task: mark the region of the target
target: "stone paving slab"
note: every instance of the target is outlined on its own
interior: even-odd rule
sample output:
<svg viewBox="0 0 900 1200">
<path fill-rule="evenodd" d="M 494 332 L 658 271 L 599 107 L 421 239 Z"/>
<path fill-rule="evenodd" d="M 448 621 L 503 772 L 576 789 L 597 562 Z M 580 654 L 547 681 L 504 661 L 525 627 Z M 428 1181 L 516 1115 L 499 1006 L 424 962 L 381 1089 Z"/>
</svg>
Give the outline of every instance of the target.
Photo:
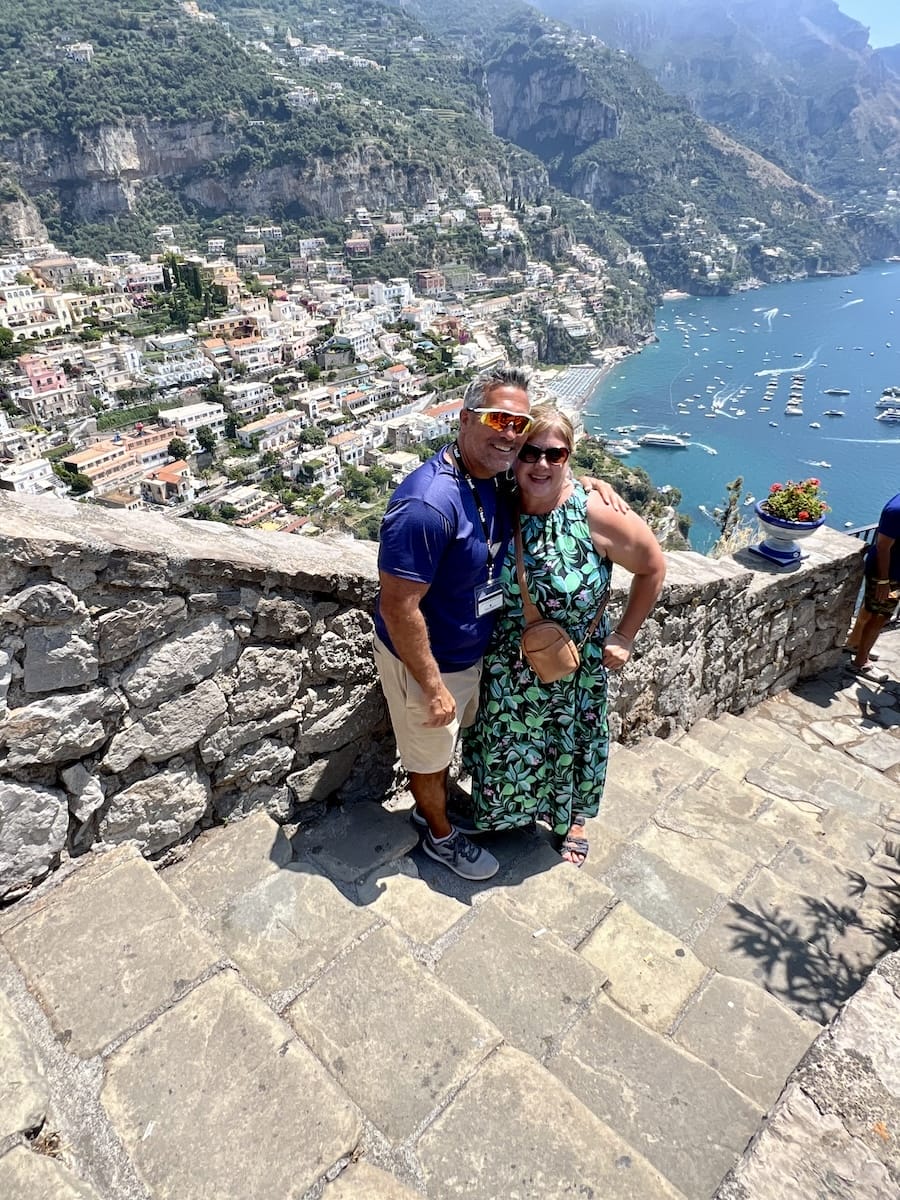
<svg viewBox="0 0 900 1200">
<path fill-rule="evenodd" d="M 221 975 L 206 982 L 111 1054 L 100 1099 L 140 1176 L 156 1200 L 220 1200 L 224 1197 L 283 1197 L 300 1195 L 339 1159 L 355 1150 L 362 1129 L 357 1110 L 291 1030 L 233 977 Z"/>
<path fill-rule="evenodd" d="M 502 889 L 502 895 L 538 926 L 550 929 L 568 945 L 576 945 L 597 924 L 614 902 L 614 895 L 605 885 L 597 881 L 587 869 L 576 869 L 561 860 L 557 851 L 547 843 L 542 843 L 521 862 L 522 879 Z M 599 821 L 587 821 L 587 835 L 590 839 L 591 849 L 585 867 L 604 858 L 603 843 L 610 844 Z"/>
<path fill-rule="evenodd" d="M 755 867 L 755 861 L 746 854 L 709 836 L 696 833 L 678 832 L 665 827 L 665 815 L 648 825 L 636 840 L 636 844 L 666 862 L 677 871 L 703 881 L 711 888 L 727 896 Z"/>
<path fill-rule="evenodd" d="M 747 780 L 755 786 L 778 797 L 797 803 L 813 804 L 826 811 L 836 807 L 859 819 L 878 824 L 882 821 L 882 804 L 879 800 L 868 797 L 855 787 L 849 787 L 823 773 L 823 766 L 816 774 L 815 769 L 790 762 L 777 762 L 766 767 L 747 772 Z"/>
<path fill-rule="evenodd" d="M 5 1200 L 100 1200 L 95 1190 L 76 1176 L 61 1162 L 24 1146 L 16 1146 L 0 1159 L 0 1195 Z"/>
<path fill-rule="evenodd" d="M 292 859 L 291 846 L 280 827 L 264 812 L 260 812 L 205 832 L 192 845 L 188 856 L 179 863 L 164 870 L 161 877 L 184 902 L 212 912 L 229 902 L 267 876 L 274 875 Z"/>
<path fill-rule="evenodd" d="M 288 865 L 236 899 L 212 919 L 209 926 L 210 934 L 256 986 L 265 993 L 300 987 L 376 922 L 375 914 L 350 902 L 336 889 L 335 884 L 311 863 L 296 862 Z"/>
<path fill-rule="evenodd" d="M 768 766 L 772 772 L 787 783 L 821 798 L 827 803 L 835 784 L 839 785 L 840 804 L 866 819 L 876 819 L 878 810 L 888 811 L 897 801 L 896 783 L 882 776 L 879 771 L 852 759 L 846 752 L 825 746 L 814 750 L 798 743 Z M 868 804 L 869 812 L 848 807 L 853 794 Z M 894 734 L 883 734 L 894 739 Z M 881 737 L 881 733 L 871 735 Z"/>
<path fill-rule="evenodd" d="M 897 1179 L 892 1179 L 888 1168 L 874 1158 L 866 1142 L 849 1135 L 837 1117 L 822 1113 L 802 1090 L 792 1083 L 786 1091 L 774 1114 L 769 1116 L 763 1135 L 748 1151 L 746 1156 L 716 1194 L 715 1200 L 796 1200 L 821 1197 L 826 1200 L 897 1200 Z"/>
<path fill-rule="evenodd" d="M 667 827 L 698 837 L 706 837 L 722 843 L 762 864 L 770 863 L 784 847 L 787 840 L 756 822 L 729 811 L 729 800 L 733 801 L 738 813 L 748 808 L 751 798 L 745 798 L 743 793 L 722 788 L 725 776 L 709 779 L 700 789 L 690 789 L 668 805 L 662 820 Z"/>
<path fill-rule="evenodd" d="M 525 1054 L 504 1046 L 486 1063 L 419 1140 L 417 1149 L 424 1172 L 429 1200 L 573 1200 L 577 1197 L 611 1200 L 686 1200 L 680 1193 L 645 1160 L 637 1150 L 609 1128 L 550 1074 Z M 490 1144 L 486 1144 L 485 1121 L 491 1121 Z M 621 1079 L 614 1086 L 620 1092 Z"/>
<path fill-rule="evenodd" d="M 860 762 L 881 772 L 888 772 L 900 764 L 900 738 L 895 733 L 885 730 L 874 734 L 863 742 L 847 747 L 847 753 Z"/>
<path fill-rule="evenodd" d="M 151 866 L 127 847 L 102 854 L 89 863 L 85 881 L 76 873 L 31 908 L 16 908 L 17 923 L 4 931 L 1 939 L 68 1050 L 88 1058 L 177 996 L 219 959 L 214 946 L 197 931 L 185 907 L 159 879 Z"/>
<path fill-rule="evenodd" d="M 797 1016 L 759 988 L 743 981 L 716 975 L 691 1002 L 675 1034 L 676 1041 L 697 1058 L 708 1064 L 744 1095 L 763 1108 L 769 1108 L 777 1099 L 788 1076 L 820 1031 L 818 1026 Z"/>
<path fill-rule="evenodd" d="M 813 806 L 773 797 L 765 811 L 757 817 L 757 821 L 777 835 L 799 842 L 835 864 L 862 871 L 883 842 L 884 834 L 880 826 L 853 816 L 840 809 L 821 810 Z"/>
<path fill-rule="evenodd" d="M 777 748 L 768 737 L 755 733 L 749 721 L 738 732 L 718 723 L 704 719 L 694 724 L 678 744 L 691 755 L 737 780 L 742 780 L 747 770 L 756 766 L 770 758 Z"/>
<path fill-rule="evenodd" d="M 431 944 L 449 931 L 460 918 L 470 912 L 470 907 L 455 897 L 434 890 L 421 878 L 411 858 L 405 857 L 377 869 L 358 884 L 357 893 L 359 904 L 375 917 L 387 921 L 402 934 L 421 944 Z"/>
<path fill-rule="evenodd" d="M 453 994 L 410 956 L 394 931 L 384 928 L 375 931 L 316 981 L 286 1012 L 291 1024 L 377 1127 L 395 1142 L 408 1137 L 502 1040 L 498 1030 Z"/>
<path fill-rule="evenodd" d="M 701 961 L 721 974 L 745 980 L 763 989 L 800 1015 L 819 1024 L 824 1024 L 832 1018 L 839 1007 L 858 987 L 859 981 L 855 974 L 828 957 L 804 939 L 790 920 L 766 908 L 760 910 L 739 900 L 732 900 L 717 916 L 707 929 L 694 942 L 693 951 Z"/>
<path fill-rule="evenodd" d="M 638 845 L 629 845 L 604 872 L 604 877 L 617 896 L 625 900 L 646 919 L 679 939 L 689 937 L 703 921 L 704 915 L 712 910 L 718 899 L 718 893 L 695 875 L 683 873 L 663 857 L 658 856 Z"/>
<path fill-rule="evenodd" d="M 611 912 L 580 949 L 580 953 L 594 966 L 609 976 L 607 992 L 614 1001 L 648 1027 L 663 1032 L 669 1028 L 704 978 L 707 970 L 694 954 L 673 937 L 643 917 L 623 901 Z"/>
<path fill-rule="evenodd" d="M 784 929 L 808 942 L 827 957 L 840 963 L 842 974 L 859 977 L 896 944 L 885 934 L 886 922 L 882 916 L 864 904 L 863 896 L 853 896 L 853 883 L 839 877 L 831 892 L 803 891 L 788 884 L 772 872 L 763 870 L 742 897 L 742 902 L 758 913 L 766 913 Z"/>
<path fill-rule="evenodd" d="M 337 1179 L 327 1185 L 323 1193 L 322 1200 L 420 1200 L 421 1193 L 413 1191 L 398 1181 L 395 1177 L 364 1161 L 360 1161 L 350 1165 Z"/>
<path fill-rule="evenodd" d="M 310 859 L 332 878 L 351 883 L 368 875 L 375 869 L 404 856 L 418 844 L 419 835 L 403 811 L 389 812 L 374 802 L 363 801 L 330 812 L 312 827 L 298 832 L 292 842 L 296 856 Z"/>
<path fill-rule="evenodd" d="M 651 768 L 640 766 L 640 759 L 634 754 L 616 770 L 611 767 L 607 777 L 600 809 L 601 818 L 606 828 L 619 838 L 628 838 L 646 823 L 657 809 L 661 801 Z M 622 763 L 625 751 L 617 755 L 617 762 Z"/>
<path fill-rule="evenodd" d="M 49 1092 L 43 1069 L 34 1051 L 26 1030 L 4 995 L 0 991 L 0 1143 L 8 1136 L 37 1129 L 42 1125 L 48 1106 Z"/>
<path fill-rule="evenodd" d="M 599 993 L 603 978 L 581 957 L 562 943 L 545 927 L 493 897 L 479 907 L 473 920 L 435 966 L 438 978 L 498 1028 L 509 1043 L 540 1059 L 574 1017 L 578 1008 Z"/>
<path fill-rule="evenodd" d="M 626 1140 L 690 1200 L 708 1198 L 740 1154 L 758 1126 L 762 1111 L 709 1067 L 668 1040 L 658 1036 L 607 1003 L 600 1003 L 566 1035 L 559 1055 L 551 1060 L 548 1068 L 603 1121 Z"/>
</svg>

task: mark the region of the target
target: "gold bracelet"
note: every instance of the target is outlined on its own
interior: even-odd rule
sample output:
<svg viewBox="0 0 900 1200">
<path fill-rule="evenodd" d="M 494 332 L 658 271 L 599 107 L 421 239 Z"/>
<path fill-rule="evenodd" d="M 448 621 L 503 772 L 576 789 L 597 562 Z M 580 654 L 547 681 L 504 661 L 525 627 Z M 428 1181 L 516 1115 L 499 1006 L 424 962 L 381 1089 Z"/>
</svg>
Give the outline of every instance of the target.
<svg viewBox="0 0 900 1200">
<path fill-rule="evenodd" d="M 889 579 L 873 579 L 874 585 L 886 585 L 890 584 L 891 580 Z"/>
</svg>

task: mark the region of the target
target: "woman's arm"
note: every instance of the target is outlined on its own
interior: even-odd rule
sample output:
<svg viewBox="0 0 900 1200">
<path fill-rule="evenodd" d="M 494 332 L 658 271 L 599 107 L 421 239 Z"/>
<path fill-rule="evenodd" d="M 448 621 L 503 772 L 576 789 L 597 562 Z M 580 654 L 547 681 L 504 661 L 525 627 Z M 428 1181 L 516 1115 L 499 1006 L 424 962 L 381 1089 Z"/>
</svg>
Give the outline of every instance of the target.
<svg viewBox="0 0 900 1200">
<path fill-rule="evenodd" d="M 603 664 L 610 670 L 620 670 L 629 660 L 634 638 L 651 610 L 660 592 L 666 571 L 665 558 L 649 526 L 634 511 L 618 512 L 590 494 L 588 498 L 587 513 L 592 540 L 597 550 L 632 573 L 633 578 L 627 604 L 616 628 L 604 642 Z"/>
</svg>

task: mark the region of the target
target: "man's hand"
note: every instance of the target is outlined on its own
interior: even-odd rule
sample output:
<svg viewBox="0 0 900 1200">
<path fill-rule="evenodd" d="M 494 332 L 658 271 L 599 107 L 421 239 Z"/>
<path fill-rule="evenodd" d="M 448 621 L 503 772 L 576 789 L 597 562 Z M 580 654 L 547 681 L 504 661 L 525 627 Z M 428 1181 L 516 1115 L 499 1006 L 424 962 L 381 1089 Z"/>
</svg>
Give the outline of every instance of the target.
<svg viewBox="0 0 900 1200">
<path fill-rule="evenodd" d="M 432 728 L 447 726 L 456 718 L 456 704 L 453 696 L 441 682 L 437 693 L 427 698 L 428 708 L 428 718 L 424 723 L 425 727 Z"/>
<path fill-rule="evenodd" d="M 617 512 L 624 513 L 631 511 L 630 505 L 606 482 L 589 476 L 580 476 L 578 482 L 587 490 L 597 493 L 602 502 Z"/>
</svg>

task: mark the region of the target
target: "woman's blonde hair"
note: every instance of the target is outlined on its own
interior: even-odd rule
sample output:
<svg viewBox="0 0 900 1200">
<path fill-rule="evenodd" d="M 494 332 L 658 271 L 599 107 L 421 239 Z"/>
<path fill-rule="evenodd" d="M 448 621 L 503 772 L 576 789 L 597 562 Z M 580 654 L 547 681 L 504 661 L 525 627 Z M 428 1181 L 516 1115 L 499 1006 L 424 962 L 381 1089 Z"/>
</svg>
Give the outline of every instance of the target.
<svg viewBox="0 0 900 1200">
<path fill-rule="evenodd" d="M 533 436 L 551 430 L 560 434 L 563 438 L 570 452 L 574 452 L 575 442 L 574 429 L 571 421 L 567 414 L 552 404 L 543 403 L 532 408 L 530 415 L 532 419 L 532 424 L 528 432 L 528 439 L 532 440 Z"/>
</svg>

